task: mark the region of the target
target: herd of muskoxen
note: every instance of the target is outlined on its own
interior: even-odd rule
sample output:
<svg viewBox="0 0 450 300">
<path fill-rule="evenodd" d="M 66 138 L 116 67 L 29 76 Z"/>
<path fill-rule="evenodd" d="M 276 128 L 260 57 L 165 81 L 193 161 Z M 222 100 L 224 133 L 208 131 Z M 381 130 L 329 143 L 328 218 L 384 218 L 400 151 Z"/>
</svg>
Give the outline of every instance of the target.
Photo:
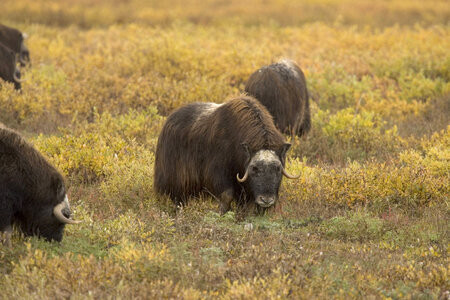
<svg viewBox="0 0 450 300">
<path fill-rule="evenodd" d="M 158 194 L 168 196 L 178 208 L 184 206 L 190 197 L 197 197 L 203 194 L 210 195 L 219 200 L 219 208 L 222 214 L 230 210 L 233 201 L 242 212 L 254 205 L 259 213 L 276 204 L 282 176 L 292 179 L 298 178 L 285 170 L 286 154 L 291 145 L 286 140 L 284 134 L 301 137 L 309 131 L 311 123 L 308 94 L 305 77 L 301 69 L 291 60 L 282 60 L 271 65 L 260 68 L 250 76 L 245 87 L 246 93 L 220 104 L 212 103 L 192 103 L 179 108 L 168 116 L 160 134 L 156 148 L 154 172 L 154 188 Z M 75 224 L 80 222 L 71 219 L 71 213 L 63 177 L 33 146 L 25 141 L 19 133 L 0 124 L 0 231 L 5 237 L 3 242 L 10 246 L 12 227 L 16 227 L 26 236 L 38 236 L 50 240 L 61 241 L 65 224 Z M 16 89 L 20 89 L 20 74 L 17 64 L 23 66 L 29 63 L 29 53 L 24 44 L 24 35 L 15 29 L 0 25 L 0 78 L 15 84 Z"/>
</svg>

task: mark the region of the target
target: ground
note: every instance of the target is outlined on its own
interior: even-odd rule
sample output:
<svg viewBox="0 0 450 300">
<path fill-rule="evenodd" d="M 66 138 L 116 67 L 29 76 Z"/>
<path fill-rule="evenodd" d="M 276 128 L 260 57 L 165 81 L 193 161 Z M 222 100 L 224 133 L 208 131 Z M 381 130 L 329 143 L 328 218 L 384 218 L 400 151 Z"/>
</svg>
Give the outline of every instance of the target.
<svg viewBox="0 0 450 300">
<path fill-rule="evenodd" d="M 186 299 L 448 299 L 450 287 L 449 237 L 450 149 L 450 8 L 447 1 L 281 1 L 277 0 L 221 1 L 200 1 L 6 0 L 0 12 L 1 22 L 27 32 L 32 65 L 22 69 L 23 88 L 20 93 L 3 81 L 0 90 L 0 122 L 21 132 L 66 178 L 74 218 L 84 223 L 67 226 L 62 243 L 49 243 L 37 238 L 26 238 L 14 230 L 12 249 L 0 244 L 0 299 L 57 299 L 177 298 Z M 288 155 L 287 170 L 301 178 L 283 181 L 278 204 L 264 215 L 251 214 L 241 219 L 236 211 L 220 216 L 217 202 L 208 196 L 193 200 L 178 213 L 169 200 L 153 192 L 153 164 L 157 137 L 168 114 L 176 108 L 195 101 L 220 103 L 241 93 L 252 71 L 283 58 L 293 59 L 304 70 L 311 98 L 312 129 L 306 138 L 295 140 Z"/>
</svg>

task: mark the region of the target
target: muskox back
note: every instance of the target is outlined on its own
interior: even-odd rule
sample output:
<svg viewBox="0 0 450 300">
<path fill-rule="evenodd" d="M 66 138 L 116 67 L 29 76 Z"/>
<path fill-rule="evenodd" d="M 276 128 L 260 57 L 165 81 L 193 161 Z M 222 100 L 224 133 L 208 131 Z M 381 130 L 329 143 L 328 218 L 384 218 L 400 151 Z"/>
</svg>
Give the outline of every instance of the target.
<svg viewBox="0 0 450 300">
<path fill-rule="evenodd" d="M 260 101 L 268 110 L 272 114 L 276 126 L 284 133 L 300 136 L 304 135 L 309 131 L 311 126 L 309 100 L 305 76 L 299 67 L 293 62 L 289 60 L 282 60 L 274 64 L 260 68 L 250 76 L 245 87 L 245 91 Z"/>
<path fill-rule="evenodd" d="M 246 182 L 239 182 L 236 177 L 238 173 L 245 174 L 248 166 L 255 154 L 265 150 L 270 155 L 260 157 L 274 159 L 279 166 L 275 171 L 279 171 L 280 177 L 274 178 L 272 194 L 277 194 L 281 177 L 281 166 L 284 166 L 284 155 L 288 148 L 283 136 L 276 128 L 268 111 L 253 98 L 248 96 L 241 96 L 223 104 L 207 103 L 195 103 L 189 104 L 177 110 L 168 117 L 159 136 L 155 158 L 154 187 L 157 193 L 169 195 L 176 205 L 185 203 L 189 197 L 197 196 L 203 192 L 214 195 L 223 200 L 228 202 L 233 199 L 239 202 L 246 202 L 254 199 L 255 191 L 250 180 Z M 223 211 L 230 209 L 228 204 Z"/>
<path fill-rule="evenodd" d="M 70 211 L 63 178 L 55 168 L 46 161 L 44 157 L 21 137 L 18 133 L 5 127 L 0 124 L 0 231 L 10 232 L 13 224 L 17 225 L 25 235 L 34 235 L 41 236 L 49 240 L 61 241 L 65 223 L 77 223 L 69 219 Z"/>
</svg>

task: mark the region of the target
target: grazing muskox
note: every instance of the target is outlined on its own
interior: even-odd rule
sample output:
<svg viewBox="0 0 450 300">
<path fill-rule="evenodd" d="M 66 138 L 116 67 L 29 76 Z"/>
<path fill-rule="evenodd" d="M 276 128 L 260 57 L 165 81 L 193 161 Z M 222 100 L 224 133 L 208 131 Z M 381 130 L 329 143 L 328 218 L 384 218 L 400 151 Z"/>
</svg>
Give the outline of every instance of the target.
<svg viewBox="0 0 450 300">
<path fill-rule="evenodd" d="M 26 34 L 21 33 L 19 30 L 0 24 L 0 43 L 11 49 L 18 57 L 19 61 L 22 67 L 30 62 L 29 49 L 25 46 L 24 39 L 26 38 Z"/>
<path fill-rule="evenodd" d="M 304 74 L 296 64 L 290 60 L 282 60 L 277 63 L 262 67 L 251 75 L 246 84 L 245 88 L 245 92 L 251 95 L 260 101 L 268 110 L 273 115 L 275 125 L 284 133 L 291 134 L 292 138 L 296 135 L 300 137 L 305 134 L 310 130 L 311 124 L 309 102 L 309 98 Z"/>
<path fill-rule="evenodd" d="M 79 222 L 70 219 L 71 213 L 63 179 L 56 169 L 46 161 L 42 155 L 29 144 L 17 133 L 5 127 L 0 124 L 0 232 L 6 232 L 6 243 L 11 246 L 10 238 L 13 225 L 17 225 L 26 236 L 37 235 L 49 240 L 61 241 L 65 224 L 75 224 Z"/>
<path fill-rule="evenodd" d="M 8 82 L 12 82 L 17 90 L 21 88 L 20 72 L 16 65 L 16 57 L 11 49 L 5 46 L 0 43 L 0 78 Z"/>
<path fill-rule="evenodd" d="M 177 206 L 185 204 L 189 196 L 197 196 L 204 191 L 220 199 L 222 213 L 228 212 L 233 198 L 241 208 L 255 202 L 261 207 L 266 208 L 272 206 L 278 198 L 278 192 L 283 174 L 289 178 L 295 178 L 284 170 L 286 153 L 291 145 L 285 142 L 284 136 L 277 130 L 269 113 L 257 100 L 249 96 L 241 96 L 223 104 L 207 103 L 191 103 L 177 110 L 167 118 L 157 143 L 155 162 L 154 189 L 159 193 L 168 195 Z"/>
</svg>

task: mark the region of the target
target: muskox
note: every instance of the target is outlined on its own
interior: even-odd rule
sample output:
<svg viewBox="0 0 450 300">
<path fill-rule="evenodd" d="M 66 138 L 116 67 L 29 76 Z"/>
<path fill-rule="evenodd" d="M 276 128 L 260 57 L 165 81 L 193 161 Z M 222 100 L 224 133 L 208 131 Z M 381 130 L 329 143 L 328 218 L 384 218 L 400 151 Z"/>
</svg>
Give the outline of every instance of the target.
<svg viewBox="0 0 450 300">
<path fill-rule="evenodd" d="M 21 66 L 25 66 L 26 64 L 30 63 L 30 57 L 28 48 L 25 45 L 24 41 L 26 37 L 26 34 L 21 33 L 19 30 L 0 24 L 0 43 L 11 49 L 18 57 L 18 61 L 20 62 Z"/>
<path fill-rule="evenodd" d="M 14 83 L 14 87 L 18 90 L 21 89 L 21 85 L 20 72 L 16 64 L 16 57 L 12 50 L 0 43 L 0 78 L 8 82 Z"/>
<path fill-rule="evenodd" d="M 28 143 L 17 132 L 0 125 L 0 232 L 6 232 L 6 243 L 11 246 L 10 238 L 13 225 L 17 226 L 25 236 L 36 235 L 49 240 L 61 241 L 65 224 L 75 224 L 79 222 L 70 219 L 71 212 L 63 178 L 57 170 L 45 160 L 43 156 Z"/>
<path fill-rule="evenodd" d="M 310 130 L 311 124 L 309 103 L 309 99 L 305 77 L 302 71 L 293 61 L 284 59 L 274 64 L 262 67 L 252 74 L 248 80 L 245 87 L 245 92 L 259 100 L 268 110 L 274 118 L 274 122 L 281 132 L 289 134 L 294 138 L 295 134 L 300 137 L 306 134 Z"/>
<path fill-rule="evenodd" d="M 268 208 L 277 201 L 282 175 L 291 178 L 297 178 L 288 174 L 284 168 L 286 153 L 291 145 L 285 141 L 284 136 L 277 130 L 269 113 L 255 98 L 248 96 L 240 96 L 222 104 L 208 103 L 192 103 L 178 109 L 167 118 L 158 140 L 155 159 L 154 187 L 157 193 L 168 195 L 177 206 L 183 206 L 190 197 L 206 193 L 220 200 L 220 208 L 222 213 L 229 211 L 232 200 L 236 201 L 239 207 L 245 207 L 249 204 L 256 203 L 257 207 Z"/>
</svg>

